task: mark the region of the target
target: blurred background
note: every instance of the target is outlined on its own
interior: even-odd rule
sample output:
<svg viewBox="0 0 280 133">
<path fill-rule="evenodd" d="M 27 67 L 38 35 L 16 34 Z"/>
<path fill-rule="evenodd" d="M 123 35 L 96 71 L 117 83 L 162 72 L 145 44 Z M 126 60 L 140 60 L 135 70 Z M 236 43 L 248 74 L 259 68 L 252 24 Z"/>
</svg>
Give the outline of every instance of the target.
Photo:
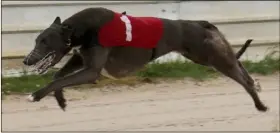
<svg viewBox="0 0 280 133">
<path fill-rule="evenodd" d="M 153 1 L 73 1 L 2 1 L 2 76 L 19 76 L 25 69 L 22 62 L 23 57 L 34 47 L 35 38 L 41 31 L 52 23 L 56 16 L 60 16 L 62 20 L 67 18 L 77 12 L 86 8 L 93 7 L 103 7 L 111 9 L 118 12 L 126 11 L 128 15 L 137 16 L 150 16 L 174 19 L 203 20 L 207 20 L 215 24 L 225 35 L 231 44 L 235 49 L 239 49 L 242 44 L 248 39 L 254 39 L 251 46 L 242 57 L 242 60 L 248 60 L 257 61 L 262 59 L 265 55 L 271 51 L 279 49 L 279 1 L 175 1 L 173 2 Z M 157 60 L 166 61 L 182 58 L 174 53 L 171 53 Z M 55 67 L 59 67 L 68 59 L 67 57 Z"/>
</svg>

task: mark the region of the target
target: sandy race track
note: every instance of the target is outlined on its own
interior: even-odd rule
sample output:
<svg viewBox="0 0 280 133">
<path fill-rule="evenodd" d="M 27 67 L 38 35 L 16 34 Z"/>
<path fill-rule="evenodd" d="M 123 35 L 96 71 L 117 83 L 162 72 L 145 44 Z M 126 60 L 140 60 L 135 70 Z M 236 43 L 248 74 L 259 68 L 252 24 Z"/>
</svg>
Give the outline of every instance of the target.
<svg viewBox="0 0 280 133">
<path fill-rule="evenodd" d="M 21 96 L 9 96 L 2 103 L 2 125 L 3 131 L 94 131 L 156 131 L 210 131 L 271 131 L 276 129 L 279 119 L 279 78 L 277 74 L 269 77 L 257 76 L 253 76 L 260 79 L 263 91 L 259 94 L 261 98 L 270 109 L 267 113 L 261 113 L 256 110 L 251 99 L 241 86 L 227 78 L 221 78 L 209 81 L 196 83 L 188 79 L 178 81 L 166 82 L 155 84 L 147 84 L 135 87 L 136 88 L 126 86 L 120 87 L 110 87 L 80 91 L 68 90 L 66 97 L 68 100 L 68 107 L 66 113 L 59 109 L 53 97 L 48 97 L 37 103 L 29 103 Z"/>
</svg>

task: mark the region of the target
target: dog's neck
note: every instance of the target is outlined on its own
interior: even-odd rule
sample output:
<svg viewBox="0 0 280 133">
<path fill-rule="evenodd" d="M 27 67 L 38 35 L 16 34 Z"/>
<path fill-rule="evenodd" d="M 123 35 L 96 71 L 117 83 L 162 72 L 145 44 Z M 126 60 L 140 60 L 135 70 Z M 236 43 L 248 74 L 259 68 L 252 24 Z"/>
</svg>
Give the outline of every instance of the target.
<svg viewBox="0 0 280 133">
<path fill-rule="evenodd" d="M 97 34 L 96 34 L 101 26 L 102 26 L 106 23 L 112 20 L 114 16 L 114 12 L 110 10 L 103 8 L 89 8 L 84 10 L 83 10 L 73 15 L 67 19 L 62 23 L 62 25 L 71 27 L 73 30 L 73 32 L 70 38 L 71 47 L 75 47 L 81 45 L 80 43 L 81 40 L 83 42 L 86 40 L 87 34 L 94 34 L 94 36 L 97 36 Z M 80 40 L 80 41 L 76 41 L 76 40 Z"/>
</svg>

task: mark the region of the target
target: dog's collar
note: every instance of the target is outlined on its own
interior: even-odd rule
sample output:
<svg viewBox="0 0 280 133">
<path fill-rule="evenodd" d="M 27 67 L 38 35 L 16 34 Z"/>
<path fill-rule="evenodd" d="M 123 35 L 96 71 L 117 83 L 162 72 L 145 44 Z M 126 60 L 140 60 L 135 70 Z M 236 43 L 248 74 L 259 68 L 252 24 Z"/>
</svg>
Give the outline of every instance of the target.
<svg viewBox="0 0 280 133">
<path fill-rule="evenodd" d="M 67 46 L 72 48 L 73 46 L 71 44 L 72 41 L 71 38 L 68 38 L 66 44 Z"/>
<path fill-rule="evenodd" d="M 66 41 L 66 45 L 72 48 L 71 42 L 72 44 L 71 35 Z M 66 28 L 72 29 L 72 27 L 68 25 L 64 24 L 63 25 L 62 23 L 61 28 L 67 27 Z"/>
</svg>

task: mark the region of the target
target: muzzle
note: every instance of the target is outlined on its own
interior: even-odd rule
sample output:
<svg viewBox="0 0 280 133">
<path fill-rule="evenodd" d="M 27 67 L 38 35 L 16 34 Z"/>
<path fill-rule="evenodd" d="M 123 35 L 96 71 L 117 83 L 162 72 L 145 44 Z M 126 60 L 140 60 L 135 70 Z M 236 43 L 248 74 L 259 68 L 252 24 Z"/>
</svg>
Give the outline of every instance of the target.
<svg viewBox="0 0 280 133">
<path fill-rule="evenodd" d="M 31 66 L 31 71 L 40 74 L 46 73 L 48 69 L 52 64 L 53 61 L 55 57 L 55 53 L 56 52 L 52 51 L 48 53 L 44 55 L 46 56 L 43 56 L 38 52 L 34 50 L 24 59 L 23 63 L 26 65 Z"/>
</svg>

